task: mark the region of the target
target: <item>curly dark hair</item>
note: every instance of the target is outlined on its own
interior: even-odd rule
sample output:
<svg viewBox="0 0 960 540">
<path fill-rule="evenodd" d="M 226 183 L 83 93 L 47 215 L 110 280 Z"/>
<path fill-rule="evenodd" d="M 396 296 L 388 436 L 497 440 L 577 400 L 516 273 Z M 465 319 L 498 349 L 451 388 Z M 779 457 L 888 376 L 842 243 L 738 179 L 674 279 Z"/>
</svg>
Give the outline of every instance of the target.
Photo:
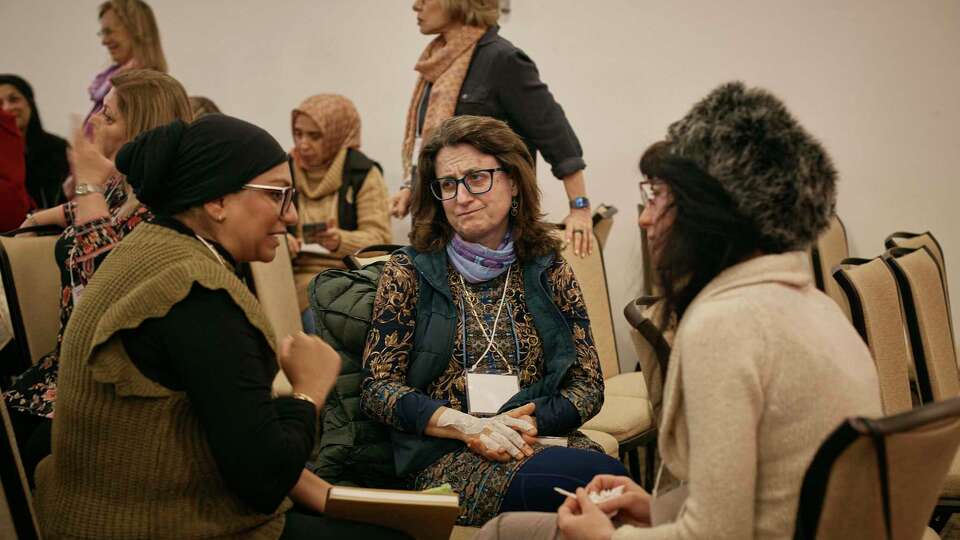
<svg viewBox="0 0 960 540">
<path fill-rule="evenodd" d="M 412 246 L 420 252 L 434 252 L 445 249 L 455 233 L 447 220 L 442 202 L 434 197 L 429 187 L 436 178 L 436 158 L 442 148 L 466 144 L 494 158 L 518 187 L 517 201 L 519 205 L 517 215 L 508 217 L 511 222 L 511 230 L 517 258 L 522 262 L 551 253 L 560 254 L 561 242 L 553 233 L 551 225 L 544 221 L 540 206 L 541 194 L 537 184 L 533 159 L 524 141 L 502 121 L 487 117 L 465 115 L 449 118 L 440 125 L 426 143 L 419 156 L 417 167 L 417 178 L 412 187 L 412 227 L 410 238 Z"/>
</svg>

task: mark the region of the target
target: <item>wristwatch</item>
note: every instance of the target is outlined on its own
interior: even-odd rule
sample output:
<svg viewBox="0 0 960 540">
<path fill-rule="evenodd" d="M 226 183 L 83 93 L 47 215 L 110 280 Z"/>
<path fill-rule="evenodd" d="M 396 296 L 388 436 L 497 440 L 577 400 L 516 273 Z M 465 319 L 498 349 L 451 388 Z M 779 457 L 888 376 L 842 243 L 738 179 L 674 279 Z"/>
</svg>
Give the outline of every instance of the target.
<svg viewBox="0 0 960 540">
<path fill-rule="evenodd" d="M 580 196 L 570 200 L 569 205 L 570 209 L 581 209 L 590 208 L 590 202 L 588 198 Z"/>
<path fill-rule="evenodd" d="M 106 190 L 102 186 L 94 184 L 84 183 L 78 183 L 75 187 L 75 196 L 82 196 L 94 193 L 104 194 Z"/>
</svg>

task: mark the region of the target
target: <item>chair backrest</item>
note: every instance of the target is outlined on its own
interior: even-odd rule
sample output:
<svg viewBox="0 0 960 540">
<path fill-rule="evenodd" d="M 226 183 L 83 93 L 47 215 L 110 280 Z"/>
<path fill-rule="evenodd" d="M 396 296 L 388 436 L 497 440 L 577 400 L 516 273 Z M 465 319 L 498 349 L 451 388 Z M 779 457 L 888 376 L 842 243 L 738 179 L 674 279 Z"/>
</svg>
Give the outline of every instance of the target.
<svg viewBox="0 0 960 540">
<path fill-rule="evenodd" d="M 630 336 L 637 353 L 640 370 L 643 376 L 655 420 L 658 425 L 662 408 L 663 388 L 665 379 L 667 362 L 671 352 L 671 346 L 667 337 L 661 331 L 659 327 L 658 299 L 654 297 L 641 297 L 625 305 L 624 316 L 632 328 Z"/>
<path fill-rule="evenodd" d="M 846 259 L 834 269 L 833 278 L 847 298 L 852 322 L 870 350 L 877 368 L 884 412 L 889 415 L 908 410 L 912 407 L 910 373 L 913 362 L 906 333 L 905 322 L 896 280 L 888 266 L 881 257 L 871 259 Z"/>
<path fill-rule="evenodd" d="M 254 262 L 250 264 L 251 286 L 272 326 L 277 340 L 293 333 L 303 330 L 301 315 L 298 310 L 298 302 L 291 261 L 286 243 L 281 236 L 276 255 L 270 263 Z M 292 387 L 281 369 L 274 382 L 273 389 L 275 394 L 282 395 L 292 393 Z"/>
<path fill-rule="evenodd" d="M 348 269 L 355 270 L 359 269 L 369 264 L 381 261 L 385 261 L 389 259 L 393 252 L 403 247 L 403 246 L 395 244 L 378 244 L 361 248 L 352 254 L 344 257 L 343 262 Z"/>
<path fill-rule="evenodd" d="M 918 249 L 894 248 L 884 253 L 884 259 L 890 266 L 897 280 L 904 309 L 911 348 L 916 366 L 921 395 L 924 402 L 945 400 L 960 395 L 960 375 L 956 361 L 956 351 L 949 316 L 943 279 L 936 261 L 929 248 L 923 247 Z"/>
<path fill-rule="evenodd" d="M 922 247 L 926 247 L 930 252 L 936 261 L 940 270 L 944 286 L 944 291 L 947 299 L 948 313 L 951 313 L 951 325 L 952 323 L 952 311 L 950 305 L 948 283 L 945 265 L 945 258 L 942 247 L 933 234 L 928 231 L 924 233 L 898 232 L 893 233 L 886 238 L 884 246 L 888 249 L 897 248 L 897 247 L 914 249 Z"/>
<path fill-rule="evenodd" d="M 14 433 L 4 400 L 0 399 L 0 449 L 0 538 L 26 540 L 39 538 L 39 530 L 32 503 L 32 498 L 27 479 L 19 454 Z"/>
<path fill-rule="evenodd" d="M 602 250 L 593 249 L 591 254 L 582 257 L 574 255 L 572 245 L 567 245 L 562 254 L 571 267 L 581 288 L 589 317 L 593 336 L 599 357 L 604 379 L 620 374 L 619 358 L 609 297 Z M 562 230 L 556 233 L 562 235 Z M 592 242 L 596 242 L 595 235 Z"/>
<path fill-rule="evenodd" d="M 847 298 L 840 289 L 836 281 L 830 278 L 834 267 L 849 257 L 848 243 L 845 228 L 839 217 L 835 213 L 826 231 L 824 231 L 811 248 L 812 267 L 816 284 L 819 289 L 823 291 L 838 304 L 845 313 L 850 317 L 849 307 L 847 303 Z"/>
<path fill-rule="evenodd" d="M 59 269 L 54 256 L 54 247 L 58 236 L 38 236 L 34 237 L 0 237 L 0 271 L 10 313 L 10 318 L 14 339 L 19 350 L 20 366 L 10 366 L 17 374 L 55 349 L 59 327 L 59 315 L 61 290 Z"/>
<path fill-rule="evenodd" d="M 858 538 L 916 539 L 922 537 L 960 444 L 960 399 L 952 399 L 880 419 L 852 418 L 847 420 L 823 442 L 806 472 L 802 485 L 794 539 L 843 540 Z"/>
<path fill-rule="evenodd" d="M 597 241 L 597 245 L 601 250 L 605 248 L 606 242 L 613 225 L 613 217 L 618 211 L 616 207 L 605 204 L 600 204 L 597 208 L 592 217 L 593 225 L 593 231 L 596 236 Z"/>
</svg>

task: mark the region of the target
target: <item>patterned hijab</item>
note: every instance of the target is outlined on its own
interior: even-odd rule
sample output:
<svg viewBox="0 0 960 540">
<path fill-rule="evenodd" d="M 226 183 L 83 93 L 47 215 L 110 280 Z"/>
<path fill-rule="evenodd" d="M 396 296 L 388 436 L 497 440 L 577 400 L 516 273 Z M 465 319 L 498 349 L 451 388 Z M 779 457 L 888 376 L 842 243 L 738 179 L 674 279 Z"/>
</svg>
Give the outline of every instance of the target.
<svg viewBox="0 0 960 540">
<path fill-rule="evenodd" d="M 291 131 L 299 114 L 305 114 L 316 123 L 322 134 L 322 145 L 319 166 L 307 170 L 296 146 L 290 152 L 294 159 L 298 169 L 308 172 L 311 177 L 322 178 L 340 151 L 346 148 L 359 148 L 361 144 L 361 120 L 353 103 L 346 97 L 335 94 L 321 94 L 306 98 L 291 114 Z"/>
</svg>

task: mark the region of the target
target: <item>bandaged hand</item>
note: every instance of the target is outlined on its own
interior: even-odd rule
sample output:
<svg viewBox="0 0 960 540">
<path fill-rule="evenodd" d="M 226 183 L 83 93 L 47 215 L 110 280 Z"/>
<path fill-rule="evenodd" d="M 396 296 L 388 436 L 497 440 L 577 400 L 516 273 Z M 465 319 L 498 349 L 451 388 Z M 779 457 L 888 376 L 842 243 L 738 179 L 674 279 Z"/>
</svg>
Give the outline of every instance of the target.
<svg viewBox="0 0 960 540">
<path fill-rule="evenodd" d="M 520 459 L 533 454 L 533 450 L 520 433 L 532 437 L 536 435 L 536 426 L 529 420 L 535 406 L 531 403 L 517 409 L 489 418 L 478 418 L 453 409 L 445 409 L 438 419 L 438 427 L 452 428 L 464 435 L 463 439 L 473 451 L 497 461 L 507 461 L 511 459 Z"/>
</svg>

